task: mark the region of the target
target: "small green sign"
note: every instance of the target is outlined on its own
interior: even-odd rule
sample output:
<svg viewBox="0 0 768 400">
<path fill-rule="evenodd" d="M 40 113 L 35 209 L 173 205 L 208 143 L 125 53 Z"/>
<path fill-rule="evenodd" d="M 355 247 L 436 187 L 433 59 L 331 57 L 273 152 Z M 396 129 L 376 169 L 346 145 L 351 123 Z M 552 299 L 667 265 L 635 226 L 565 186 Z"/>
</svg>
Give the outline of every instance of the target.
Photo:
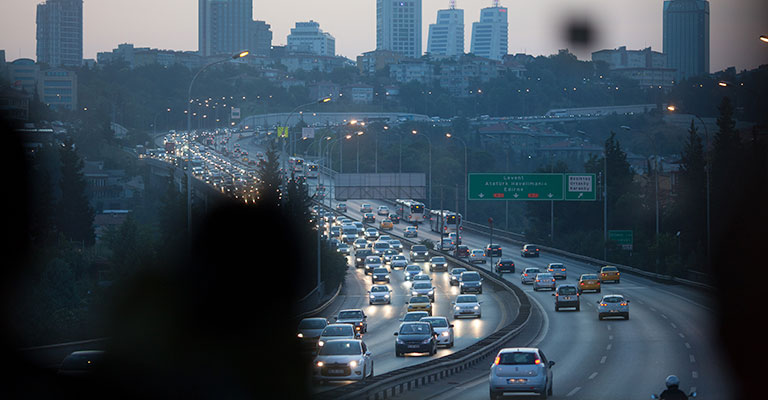
<svg viewBox="0 0 768 400">
<path fill-rule="evenodd" d="M 608 230 L 608 239 L 616 243 L 624 249 L 627 250 L 632 250 L 633 246 L 633 230 Z"/>
</svg>

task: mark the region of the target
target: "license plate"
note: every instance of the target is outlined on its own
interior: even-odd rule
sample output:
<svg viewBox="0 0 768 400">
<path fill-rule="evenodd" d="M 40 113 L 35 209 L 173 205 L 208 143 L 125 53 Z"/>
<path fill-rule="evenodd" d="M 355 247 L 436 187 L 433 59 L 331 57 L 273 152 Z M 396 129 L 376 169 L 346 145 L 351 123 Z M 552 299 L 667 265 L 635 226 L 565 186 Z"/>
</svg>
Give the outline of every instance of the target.
<svg viewBox="0 0 768 400">
<path fill-rule="evenodd" d="M 328 372 L 330 374 L 344 374 L 345 371 L 342 369 L 329 369 Z"/>
<path fill-rule="evenodd" d="M 461 311 L 461 314 L 471 314 L 474 312 L 470 310 L 471 311 Z"/>
<path fill-rule="evenodd" d="M 418 348 L 421 346 L 417 345 L 408 345 L 408 348 Z"/>
<path fill-rule="evenodd" d="M 616 313 L 620 311 L 617 310 L 610 310 L 611 313 Z"/>
<path fill-rule="evenodd" d="M 570 299 L 572 298 L 567 296 L 562 299 L 564 300 L 572 300 Z"/>
</svg>

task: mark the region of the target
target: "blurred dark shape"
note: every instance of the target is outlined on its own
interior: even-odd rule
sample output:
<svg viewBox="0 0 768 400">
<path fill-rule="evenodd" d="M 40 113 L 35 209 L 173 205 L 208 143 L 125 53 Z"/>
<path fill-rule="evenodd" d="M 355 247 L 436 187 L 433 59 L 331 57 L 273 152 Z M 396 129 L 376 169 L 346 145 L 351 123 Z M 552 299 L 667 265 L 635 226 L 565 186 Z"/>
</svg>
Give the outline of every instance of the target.
<svg viewBox="0 0 768 400">
<path fill-rule="evenodd" d="M 577 48 L 588 48 L 595 40 L 596 34 L 595 29 L 591 21 L 585 17 L 572 17 L 565 23 L 563 31 L 566 42 L 571 46 Z"/>
</svg>

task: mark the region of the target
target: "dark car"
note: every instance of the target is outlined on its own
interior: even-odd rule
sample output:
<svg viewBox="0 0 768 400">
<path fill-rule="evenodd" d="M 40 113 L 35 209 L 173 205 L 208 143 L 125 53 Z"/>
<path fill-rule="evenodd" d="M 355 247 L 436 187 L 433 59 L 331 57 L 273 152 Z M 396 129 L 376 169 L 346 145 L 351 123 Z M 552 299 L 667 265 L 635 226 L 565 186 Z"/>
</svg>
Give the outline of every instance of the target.
<svg viewBox="0 0 768 400">
<path fill-rule="evenodd" d="M 387 268 L 382 267 L 378 267 L 373 269 L 372 274 L 372 283 L 376 283 L 381 282 L 390 283 L 390 277 Z"/>
<path fill-rule="evenodd" d="M 470 254 L 470 250 L 468 246 L 464 245 L 459 245 L 456 250 L 456 257 L 461 258 L 468 258 Z"/>
<path fill-rule="evenodd" d="M 453 268 L 450 272 L 450 280 L 449 282 L 451 286 L 458 286 L 461 273 L 466 271 L 468 270 L 462 267 L 455 267 L 457 268 Z"/>
<path fill-rule="evenodd" d="M 471 292 L 482 294 L 483 290 L 482 283 L 482 278 L 478 272 L 472 271 L 466 271 L 461 273 L 459 280 L 460 294 Z"/>
<path fill-rule="evenodd" d="M 411 353 L 415 352 L 422 353 L 428 353 L 430 356 L 436 354 L 437 348 L 437 334 L 430 323 L 426 322 L 405 322 L 400 325 L 398 332 L 393 333 L 396 337 L 395 344 L 395 353 L 396 357 L 403 357 L 405 353 Z"/>
<path fill-rule="evenodd" d="M 557 287 L 556 291 L 552 294 L 555 298 L 555 311 L 560 311 L 561 308 L 568 307 L 574 307 L 576 311 L 580 311 L 580 297 L 578 289 L 576 285 L 569 284 L 565 284 Z"/>
<path fill-rule="evenodd" d="M 399 215 L 395 213 L 390 213 L 389 215 L 389 219 L 391 220 L 393 224 L 399 224 L 400 220 L 401 219 Z"/>
<path fill-rule="evenodd" d="M 539 257 L 540 255 L 538 246 L 531 244 L 525 244 L 521 250 L 521 255 L 524 257 L 532 256 Z"/>
<path fill-rule="evenodd" d="M 372 249 L 357 249 L 359 250 L 355 250 L 355 266 L 358 267 L 365 265 L 365 260 L 367 256 L 370 256 L 374 254 Z"/>
<path fill-rule="evenodd" d="M 513 260 L 511 259 L 503 258 L 498 261 L 495 266 L 495 272 L 498 273 L 509 272 L 514 273 L 515 271 L 515 264 Z"/>
<path fill-rule="evenodd" d="M 501 257 L 502 255 L 502 248 L 500 245 L 496 244 L 488 244 L 485 249 L 483 254 L 487 257 Z"/>
<path fill-rule="evenodd" d="M 104 356 L 104 350 L 83 350 L 73 352 L 66 357 L 62 362 L 59 367 L 57 374 L 63 376 L 86 376 L 93 375 L 97 368 L 101 367 Z"/>
<path fill-rule="evenodd" d="M 302 346 L 302 350 L 309 350 L 314 352 L 317 348 L 317 342 L 323 330 L 328 324 L 327 319 L 320 317 L 314 317 L 310 318 L 305 318 L 301 320 L 298 326 L 298 331 L 297 336 Z"/>
<path fill-rule="evenodd" d="M 372 213 L 367 213 L 363 214 L 362 222 L 367 223 L 374 223 L 375 221 L 375 215 Z"/>
<path fill-rule="evenodd" d="M 427 248 L 423 245 L 415 245 L 411 247 L 410 254 L 410 259 L 412 262 L 419 261 L 427 261 L 429 258 L 429 253 Z"/>
</svg>

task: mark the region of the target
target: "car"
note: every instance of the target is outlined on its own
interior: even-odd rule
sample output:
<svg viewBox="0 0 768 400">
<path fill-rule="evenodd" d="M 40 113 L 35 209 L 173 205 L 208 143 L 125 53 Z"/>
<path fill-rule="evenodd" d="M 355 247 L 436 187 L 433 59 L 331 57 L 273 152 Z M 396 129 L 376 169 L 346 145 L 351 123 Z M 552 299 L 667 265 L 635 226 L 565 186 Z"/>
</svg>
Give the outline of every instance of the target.
<svg viewBox="0 0 768 400">
<path fill-rule="evenodd" d="M 365 343 L 359 339 L 336 339 L 328 341 L 326 345 L 319 349 L 318 353 L 314 361 L 313 380 L 317 382 L 339 380 L 364 380 L 374 376 L 374 363 L 371 351 L 367 347 Z"/>
<path fill-rule="evenodd" d="M 373 248 L 372 249 L 374 254 L 383 255 L 383 253 L 391 248 L 389 242 L 385 241 L 378 241 L 373 244 Z"/>
<path fill-rule="evenodd" d="M 473 249 L 470 251 L 468 263 L 473 264 L 480 263 L 484 265 L 487 261 L 485 257 L 485 253 L 484 250 L 480 249 Z"/>
<path fill-rule="evenodd" d="M 454 244 L 449 238 L 445 237 L 443 237 L 439 242 L 439 244 L 438 249 L 442 251 L 450 251 L 454 249 Z"/>
<path fill-rule="evenodd" d="M 367 317 L 364 313 L 362 309 L 346 309 L 340 311 L 338 315 L 334 317 L 336 323 L 343 324 L 349 324 L 353 326 L 356 332 L 367 333 Z"/>
<path fill-rule="evenodd" d="M 320 335 L 317 342 L 318 349 L 322 348 L 328 341 L 336 339 L 356 339 L 360 338 L 360 333 L 350 324 L 343 323 L 328 324 L 323 330 Z"/>
<path fill-rule="evenodd" d="M 355 251 L 355 265 L 356 267 L 360 267 L 365 265 L 366 259 L 369 255 L 370 256 L 374 255 L 372 249 L 360 249 Z"/>
<path fill-rule="evenodd" d="M 467 295 L 461 295 L 457 296 L 455 301 L 452 302 L 453 314 L 453 318 L 456 319 L 460 317 L 470 316 L 474 317 L 481 318 L 482 312 L 480 305 L 481 304 L 476 295 L 472 294 Z"/>
<path fill-rule="evenodd" d="M 410 312 L 406 312 L 406 314 L 399 320 L 402 322 L 412 322 L 419 321 L 421 318 L 429 316 L 428 312 L 424 311 L 412 311 Z"/>
<path fill-rule="evenodd" d="M 402 322 L 397 332 L 393 333 L 396 337 L 395 344 L 395 353 L 396 357 L 402 357 L 407 353 L 427 353 L 433 356 L 437 351 L 437 334 L 430 323 L 426 322 L 417 321 L 411 322 Z"/>
<path fill-rule="evenodd" d="M 422 273 L 422 270 L 420 266 L 415 264 L 409 264 L 411 265 L 407 265 L 404 269 L 404 279 L 407 281 L 411 281 L 416 276 Z"/>
<path fill-rule="evenodd" d="M 525 257 L 534 256 L 539 257 L 540 255 L 538 246 L 531 244 L 526 244 L 522 247 L 521 252 L 521 256 Z"/>
<path fill-rule="evenodd" d="M 535 281 L 536 277 L 537 274 L 541 273 L 541 269 L 534 267 L 528 267 L 530 268 L 525 268 L 521 274 L 521 283 L 524 284 L 531 284 Z"/>
<path fill-rule="evenodd" d="M 539 348 L 516 347 L 518 348 L 503 348 L 497 354 L 491 367 L 489 375 L 489 386 L 490 398 L 494 400 L 502 397 L 507 393 L 536 394 L 544 398 L 552 395 L 553 379 L 552 368 L 555 364 L 554 360 L 550 362 Z"/>
<path fill-rule="evenodd" d="M 344 255 L 350 255 L 351 250 L 349 245 L 345 243 L 340 243 L 337 248 L 337 252 L 338 252 Z"/>
<path fill-rule="evenodd" d="M 403 233 L 404 237 L 409 238 L 413 238 L 418 237 L 418 228 L 415 226 L 409 226 L 405 228 Z"/>
<path fill-rule="evenodd" d="M 459 281 L 460 275 L 462 272 L 467 271 L 467 269 L 462 267 L 457 267 L 450 270 L 450 278 L 449 282 L 451 286 L 457 286 L 459 285 Z"/>
<path fill-rule="evenodd" d="M 456 257 L 459 258 L 468 258 L 470 255 L 470 250 L 468 246 L 464 245 L 458 245 L 456 249 Z"/>
<path fill-rule="evenodd" d="M 602 320 L 607 317 L 622 317 L 627 320 L 629 319 L 629 301 L 619 294 L 604 295 L 602 299 L 597 301 L 598 307 L 597 306 L 598 315 L 598 319 Z"/>
<path fill-rule="evenodd" d="M 388 286 L 384 285 L 380 285 L 374 284 L 368 292 L 369 298 L 369 305 L 377 304 L 382 303 L 387 304 L 391 304 L 391 296 L 392 290 Z"/>
<path fill-rule="evenodd" d="M 448 237 L 451 241 L 454 246 L 456 245 L 460 245 L 461 243 L 461 236 L 455 232 L 452 232 L 448 234 Z"/>
<path fill-rule="evenodd" d="M 412 262 L 419 261 L 427 261 L 429 257 L 429 253 L 425 245 L 412 245 L 410 252 L 410 259 Z"/>
<path fill-rule="evenodd" d="M 375 215 L 372 213 L 365 213 L 362 218 L 362 222 L 367 223 L 375 223 Z"/>
<path fill-rule="evenodd" d="M 506 272 L 513 273 L 515 272 L 515 264 L 513 260 L 508 258 L 501 258 L 495 265 L 494 271 L 498 274 Z"/>
<path fill-rule="evenodd" d="M 600 269 L 599 278 L 601 283 L 607 282 L 611 282 L 620 283 L 620 274 L 618 270 L 615 266 L 605 266 Z"/>
<path fill-rule="evenodd" d="M 340 238 L 341 236 L 341 226 L 335 225 L 337 226 L 331 226 L 329 229 L 329 237 Z"/>
<path fill-rule="evenodd" d="M 430 259 L 429 264 L 429 268 L 430 272 L 438 271 L 439 270 L 444 271 L 448 271 L 448 265 L 446 260 L 445 257 L 439 256 L 435 256 Z"/>
<path fill-rule="evenodd" d="M 420 281 L 425 282 L 430 282 L 431 284 L 431 277 L 423 272 L 416 275 L 412 278 L 412 284 Z"/>
<path fill-rule="evenodd" d="M 358 235 L 358 231 L 356 226 L 352 224 L 347 225 L 343 225 L 341 228 L 341 240 L 346 243 L 350 243 L 357 239 Z"/>
<path fill-rule="evenodd" d="M 317 347 L 317 342 L 325 327 L 328 326 L 328 322 L 326 318 L 318 317 L 312 317 L 308 318 L 304 318 L 299 322 L 297 330 L 298 330 L 297 336 L 301 343 L 302 348 L 314 351 Z"/>
<path fill-rule="evenodd" d="M 435 288 L 430 281 L 414 281 L 411 287 L 411 296 L 424 296 L 428 297 L 431 302 L 435 302 L 434 301 Z"/>
<path fill-rule="evenodd" d="M 399 240 L 395 239 L 391 239 L 393 240 L 389 240 L 390 246 L 391 248 L 396 250 L 400 253 L 402 253 L 403 249 L 403 245 L 402 244 Z"/>
<path fill-rule="evenodd" d="M 547 288 L 555 291 L 556 284 L 556 280 L 552 274 L 548 273 L 538 273 L 535 277 L 533 284 L 533 290 L 537 291 L 540 289 Z"/>
<path fill-rule="evenodd" d="M 364 238 L 359 238 L 354 240 L 352 244 L 355 249 L 355 250 L 362 249 L 366 248 L 368 245 L 368 241 Z"/>
<path fill-rule="evenodd" d="M 549 263 L 547 266 L 547 272 L 552 273 L 556 280 L 557 279 L 565 279 L 567 278 L 567 274 L 566 267 L 561 263 Z"/>
<path fill-rule="evenodd" d="M 347 212 L 347 207 L 345 203 L 338 203 L 336 206 L 336 211 L 341 212 Z"/>
<path fill-rule="evenodd" d="M 431 324 L 433 329 L 437 334 L 437 346 L 444 346 L 450 348 L 454 346 L 454 325 L 450 323 L 446 317 L 438 316 L 430 316 L 428 317 L 424 317 L 419 320 L 421 322 L 427 322 Z"/>
<path fill-rule="evenodd" d="M 375 240 L 379 237 L 379 233 L 377 229 L 373 228 L 367 228 L 366 230 L 365 228 L 364 238 L 367 240 Z"/>
<path fill-rule="evenodd" d="M 394 240 L 390 235 L 386 234 L 382 234 L 378 237 L 380 238 L 376 241 L 388 242 L 392 242 L 390 241 Z M 391 244 L 390 245 L 391 247 Z"/>
<path fill-rule="evenodd" d="M 388 249 L 383 251 L 380 256 L 382 257 L 384 263 L 386 264 L 390 264 L 391 262 L 392 257 L 399 254 L 397 250 L 390 248 Z"/>
<path fill-rule="evenodd" d="M 479 273 L 475 271 L 465 271 L 460 274 L 459 280 L 459 285 L 460 293 L 463 294 L 467 292 L 474 292 L 482 294 L 483 290 L 482 281 L 483 280 Z"/>
<path fill-rule="evenodd" d="M 360 213 L 362 214 L 367 213 L 371 213 L 373 212 L 372 205 L 368 204 L 362 204 L 360 208 Z"/>
<path fill-rule="evenodd" d="M 489 244 L 487 245 L 486 245 L 484 253 L 486 257 L 501 257 L 502 255 L 502 248 L 500 245 L 496 244 Z"/>
<path fill-rule="evenodd" d="M 432 313 L 432 303 L 429 297 L 420 295 L 413 295 L 409 300 L 407 304 L 407 312 L 423 311 L 427 312 L 431 317 Z"/>
<path fill-rule="evenodd" d="M 574 307 L 576 311 L 580 311 L 580 295 L 576 286 L 572 284 L 564 284 L 557 287 L 555 293 L 551 294 L 555 297 L 555 311 L 559 311 L 562 308 Z"/>
<path fill-rule="evenodd" d="M 364 230 L 365 228 L 362 222 L 358 221 L 353 221 L 352 224 L 356 227 L 357 231 L 357 236 L 362 237 L 364 236 Z"/>
<path fill-rule="evenodd" d="M 399 224 L 401 219 L 401 218 L 398 214 L 394 213 L 390 213 L 388 217 L 392 222 L 394 224 Z"/>
<path fill-rule="evenodd" d="M 601 291 L 601 283 L 597 274 L 582 274 L 579 279 L 578 289 L 579 293 L 583 293 L 586 290 L 593 290 L 598 293 L 602 292 Z"/>
<path fill-rule="evenodd" d="M 390 277 L 387 268 L 383 267 L 378 267 L 380 268 L 374 268 L 372 272 L 371 278 L 373 283 L 383 282 L 390 283 Z"/>
<path fill-rule="evenodd" d="M 370 255 L 366 256 L 364 264 L 364 274 L 372 273 L 374 269 L 379 268 L 383 266 L 382 261 L 380 257 L 376 255 Z"/>
<path fill-rule="evenodd" d="M 388 216 L 389 214 L 389 208 L 386 206 L 382 205 L 377 208 L 377 214 L 380 215 Z"/>
<path fill-rule="evenodd" d="M 390 269 L 393 270 L 397 268 L 402 268 L 404 269 L 408 264 L 407 265 L 408 262 L 405 256 L 398 254 L 397 255 L 393 255 L 390 260 Z"/>
<path fill-rule="evenodd" d="M 106 354 L 104 350 L 80 350 L 72 352 L 65 357 L 60 364 L 56 373 L 60 376 L 67 377 L 84 377 L 94 375 L 102 365 Z"/>
<path fill-rule="evenodd" d="M 393 228 L 393 222 L 389 219 L 384 219 L 384 220 L 380 222 L 380 229 L 385 230 L 392 230 Z"/>
</svg>

